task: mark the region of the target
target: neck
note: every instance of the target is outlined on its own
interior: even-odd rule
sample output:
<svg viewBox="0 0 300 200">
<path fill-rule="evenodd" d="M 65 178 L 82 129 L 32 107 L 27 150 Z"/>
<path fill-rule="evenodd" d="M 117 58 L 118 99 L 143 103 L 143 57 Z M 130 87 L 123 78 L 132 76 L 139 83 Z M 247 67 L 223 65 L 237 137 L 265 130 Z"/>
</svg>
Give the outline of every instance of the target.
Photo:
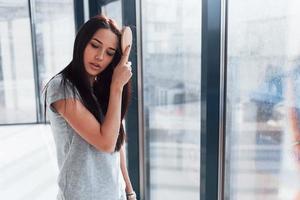
<svg viewBox="0 0 300 200">
<path fill-rule="evenodd" d="M 90 86 L 92 87 L 94 82 L 95 82 L 95 76 L 90 76 L 89 79 Z"/>
</svg>

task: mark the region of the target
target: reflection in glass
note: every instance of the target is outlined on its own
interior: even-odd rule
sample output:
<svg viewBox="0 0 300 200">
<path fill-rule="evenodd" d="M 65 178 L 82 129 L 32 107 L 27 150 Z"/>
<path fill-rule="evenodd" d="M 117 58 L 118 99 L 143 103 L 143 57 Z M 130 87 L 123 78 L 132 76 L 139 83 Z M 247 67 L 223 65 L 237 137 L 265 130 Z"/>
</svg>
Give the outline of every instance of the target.
<svg viewBox="0 0 300 200">
<path fill-rule="evenodd" d="M 292 144 L 295 139 L 295 127 L 291 123 L 291 119 L 300 122 L 295 116 L 291 115 L 290 108 L 299 107 L 300 90 L 289 89 L 288 84 L 300 86 L 296 83 L 300 78 L 299 70 L 300 66 L 300 29 L 298 24 L 300 16 L 296 8 L 300 6 L 299 1 L 293 0 L 265 1 L 256 0 L 248 1 L 231 0 L 229 5 L 228 18 L 228 55 L 227 78 L 227 91 L 226 162 L 225 199 L 238 200 L 261 200 L 300 200 L 300 168 L 293 155 L 294 146 Z"/>
<path fill-rule="evenodd" d="M 36 110 L 35 105 L 36 105 L 34 85 L 33 72 L 32 52 L 31 39 L 30 24 L 27 1 L 25 0 L 18 1 L 0 1 L 0 114 L 0 124 L 35 122 L 36 120 Z"/>
<path fill-rule="evenodd" d="M 184 1 L 161 1 L 157 0 L 153 1 L 142 1 L 142 9 L 143 67 L 143 80 L 146 146 L 146 162 L 148 165 L 147 189 L 151 200 L 163 200 L 167 199 L 178 200 L 186 199 L 193 200 L 199 199 L 200 178 L 200 83 L 201 13 L 201 1 L 194 0 Z"/>
</svg>

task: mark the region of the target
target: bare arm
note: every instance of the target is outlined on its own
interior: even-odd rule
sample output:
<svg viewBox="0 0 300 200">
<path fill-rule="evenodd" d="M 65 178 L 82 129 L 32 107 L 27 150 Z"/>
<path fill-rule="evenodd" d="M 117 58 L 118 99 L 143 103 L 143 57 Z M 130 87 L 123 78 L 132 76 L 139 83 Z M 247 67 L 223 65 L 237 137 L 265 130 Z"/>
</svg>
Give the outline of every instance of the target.
<svg viewBox="0 0 300 200">
<path fill-rule="evenodd" d="M 126 161 L 125 144 L 123 145 L 122 146 L 120 150 L 120 165 L 123 177 L 124 177 L 124 180 L 126 184 L 126 189 L 125 187 L 126 193 L 132 193 L 133 191 L 132 185 L 128 174 L 127 166 Z"/>
<path fill-rule="evenodd" d="M 121 105 L 122 89 L 118 89 L 112 88 L 110 94 L 108 109 L 102 125 L 98 122 L 96 118 L 90 113 L 80 101 L 76 100 L 68 99 L 64 100 L 60 100 L 52 104 L 57 111 L 80 136 L 97 149 L 102 151 L 109 152 L 113 152 L 115 148 L 116 142 L 119 134 L 119 130 L 121 118 Z"/>
</svg>

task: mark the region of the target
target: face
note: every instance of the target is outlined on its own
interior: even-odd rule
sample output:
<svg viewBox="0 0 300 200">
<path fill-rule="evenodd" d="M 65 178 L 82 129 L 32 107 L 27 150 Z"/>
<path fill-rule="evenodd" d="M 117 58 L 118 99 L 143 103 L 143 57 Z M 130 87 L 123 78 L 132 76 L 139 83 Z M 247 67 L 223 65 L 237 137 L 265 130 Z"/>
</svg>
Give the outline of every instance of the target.
<svg viewBox="0 0 300 200">
<path fill-rule="evenodd" d="M 99 29 L 93 36 L 89 42 L 88 43 L 84 51 L 83 60 L 85 69 L 88 74 L 92 77 L 94 77 L 106 69 L 106 68 L 111 62 L 113 58 L 117 48 L 118 44 L 118 38 L 111 30 L 107 29 Z"/>
</svg>

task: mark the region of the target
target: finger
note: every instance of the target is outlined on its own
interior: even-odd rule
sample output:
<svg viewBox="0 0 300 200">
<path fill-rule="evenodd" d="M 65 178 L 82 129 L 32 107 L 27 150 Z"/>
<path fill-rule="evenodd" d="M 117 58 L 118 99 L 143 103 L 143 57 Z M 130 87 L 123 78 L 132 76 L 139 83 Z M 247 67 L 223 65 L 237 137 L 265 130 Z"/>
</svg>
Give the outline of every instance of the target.
<svg viewBox="0 0 300 200">
<path fill-rule="evenodd" d="M 130 71 L 132 69 L 131 65 L 125 64 L 124 67 L 127 67 Z"/>
<path fill-rule="evenodd" d="M 130 45 L 128 45 L 125 50 L 122 56 L 120 61 L 122 64 L 126 64 L 128 60 L 130 52 Z"/>
</svg>

